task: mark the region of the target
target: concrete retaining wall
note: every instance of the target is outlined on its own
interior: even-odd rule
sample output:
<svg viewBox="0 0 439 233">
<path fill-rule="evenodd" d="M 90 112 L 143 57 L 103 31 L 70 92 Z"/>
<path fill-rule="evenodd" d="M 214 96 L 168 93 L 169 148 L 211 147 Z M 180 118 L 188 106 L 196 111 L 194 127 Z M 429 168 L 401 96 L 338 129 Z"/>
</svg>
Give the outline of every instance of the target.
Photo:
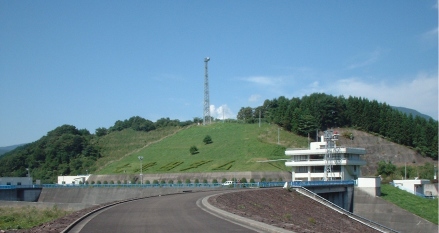
<svg viewBox="0 0 439 233">
<path fill-rule="evenodd" d="M 72 188 L 68 187 L 56 188 L 43 188 L 43 189 L 37 202 L 60 203 L 80 203 L 93 205 L 122 200 L 170 194 L 181 193 L 188 191 L 203 191 L 215 189 L 216 188 L 205 188 L 207 187 L 199 188 L 195 187 L 173 188 L 146 188 L 134 187 L 130 188 L 122 187 L 112 187 L 108 188 L 104 187 L 91 187 L 78 188 L 76 187 Z"/>
<path fill-rule="evenodd" d="M 361 190 L 362 189 L 355 188 L 354 195 L 354 209 L 353 213 L 378 223 L 403 233 L 421 232 L 424 233 L 438 233 L 438 226 L 403 209 L 378 197 L 373 196 L 368 193 Z"/>
<path fill-rule="evenodd" d="M 253 178 L 257 182 L 264 178 L 267 180 L 271 179 L 273 181 L 284 181 L 291 180 L 291 173 L 287 172 L 214 172 L 210 173 L 172 173 L 150 174 L 143 174 L 143 181 L 149 180 L 151 183 L 155 180 L 161 181 L 162 180 L 166 181 L 173 180 L 175 184 L 180 179 L 183 183 L 186 179 L 190 179 L 193 183 L 197 178 L 201 183 L 205 178 L 208 182 L 212 182 L 215 178 L 219 182 L 221 182 L 223 178 L 230 180 L 233 178 L 239 179 L 246 178 L 248 182 Z M 96 184 L 99 180 L 102 184 L 106 180 L 109 184 L 112 180 L 116 184 L 119 180 L 122 184 L 125 181 L 140 181 L 141 179 L 139 174 L 118 174 L 116 175 L 92 175 L 87 179 L 88 183 L 95 182 Z"/>
<path fill-rule="evenodd" d="M 41 188 L 14 188 L 12 189 L 0 189 L 0 201 L 19 201 L 34 202 L 38 200 L 39 195 L 41 191 Z"/>
</svg>

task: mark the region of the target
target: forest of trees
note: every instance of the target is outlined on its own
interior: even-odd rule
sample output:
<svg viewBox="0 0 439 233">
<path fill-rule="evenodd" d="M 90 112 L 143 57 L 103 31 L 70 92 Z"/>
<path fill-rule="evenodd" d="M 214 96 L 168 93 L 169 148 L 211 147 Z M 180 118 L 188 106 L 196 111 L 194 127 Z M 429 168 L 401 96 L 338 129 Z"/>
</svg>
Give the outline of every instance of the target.
<svg viewBox="0 0 439 233">
<path fill-rule="evenodd" d="M 262 106 L 256 108 L 244 107 L 238 112 L 237 119 L 250 123 L 257 122 L 260 116 L 264 121 L 277 124 L 286 130 L 305 136 L 309 134 L 314 138 L 316 130 L 325 130 L 334 127 L 354 127 L 361 130 L 382 136 L 394 142 L 413 148 L 423 155 L 436 159 L 438 158 L 438 121 L 431 119 L 426 119 L 418 116 L 414 117 L 411 114 L 407 115 L 393 108 L 385 103 L 380 103 L 375 100 L 371 101 L 365 98 L 357 97 L 352 97 L 346 98 L 342 96 L 336 97 L 322 93 L 314 93 L 309 96 L 289 99 L 282 96 L 276 99 L 270 100 L 265 100 Z"/>
<path fill-rule="evenodd" d="M 27 175 L 27 168 L 30 169 L 32 177 L 40 180 L 44 183 L 53 182 L 54 177 L 62 174 L 67 175 L 72 175 L 83 174 L 88 170 L 89 172 L 93 171 L 97 159 L 101 157 L 98 147 L 93 144 L 93 138 L 103 136 L 114 131 L 120 131 L 124 129 L 130 128 L 137 131 L 148 131 L 163 127 L 172 126 L 184 126 L 194 123 L 191 121 L 180 122 L 179 120 L 171 120 L 168 118 L 161 118 L 154 123 L 138 116 L 123 121 L 117 120 L 114 125 L 108 129 L 102 127 L 97 129 L 94 135 L 85 129 L 78 129 L 74 126 L 70 125 L 63 125 L 47 133 L 47 135 L 36 141 L 19 147 L 14 150 L 7 153 L 0 157 L 0 177 L 23 177 Z"/>
</svg>

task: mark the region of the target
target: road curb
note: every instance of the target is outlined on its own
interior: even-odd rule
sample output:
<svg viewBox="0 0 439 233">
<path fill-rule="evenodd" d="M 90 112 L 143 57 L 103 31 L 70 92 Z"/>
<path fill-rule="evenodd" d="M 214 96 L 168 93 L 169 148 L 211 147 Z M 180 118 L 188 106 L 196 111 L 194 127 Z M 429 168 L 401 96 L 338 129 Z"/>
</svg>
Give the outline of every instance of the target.
<svg viewBox="0 0 439 233">
<path fill-rule="evenodd" d="M 220 209 L 208 203 L 208 199 L 214 196 L 221 195 L 221 194 L 215 194 L 202 198 L 197 201 L 197 205 L 207 212 L 211 214 L 242 226 L 255 230 L 259 232 L 280 233 L 290 233 L 294 231 L 286 230 L 282 228 L 277 227 L 250 219 L 228 212 Z"/>
</svg>

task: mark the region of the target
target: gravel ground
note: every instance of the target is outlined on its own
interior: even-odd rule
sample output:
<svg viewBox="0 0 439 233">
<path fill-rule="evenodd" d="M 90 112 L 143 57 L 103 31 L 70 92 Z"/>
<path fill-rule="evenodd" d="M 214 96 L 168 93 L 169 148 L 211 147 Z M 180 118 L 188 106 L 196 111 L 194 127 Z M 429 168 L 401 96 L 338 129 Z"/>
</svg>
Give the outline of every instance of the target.
<svg viewBox="0 0 439 233">
<path fill-rule="evenodd" d="M 342 232 L 350 233 L 357 232 L 365 233 L 374 232 L 379 232 L 358 222 L 327 207 L 318 203 L 313 200 L 294 191 L 290 192 L 280 187 L 275 189 L 263 189 L 251 190 L 243 192 L 236 192 L 219 195 L 209 199 L 209 203 L 219 208 L 238 215 L 285 229 L 300 233 L 311 232 L 323 232 L 321 233 Z"/>
<path fill-rule="evenodd" d="M 208 200 L 211 205 L 229 212 L 258 221 L 299 233 L 318 232 L 326 233 L 337 232 L 347 232 L 351 233 L 355 232 L 368 233 L 377 231 L 349 218 L 322 205 L 296 192 L 290 192 L 280 188 L 274 189 L 258 189 L 239 192 L 233 192 L 212 197 Z M 77 219 L 82 216 L 109 203 L 92 207 L 75 212 L 69 215 L 38 226 L 28 230 L 16 230 L 0 231 L 10 233 L 8 232 L 20 233 L 24 232 L 37 233 L 51 233 L 60 232 Z"/>
</svg>

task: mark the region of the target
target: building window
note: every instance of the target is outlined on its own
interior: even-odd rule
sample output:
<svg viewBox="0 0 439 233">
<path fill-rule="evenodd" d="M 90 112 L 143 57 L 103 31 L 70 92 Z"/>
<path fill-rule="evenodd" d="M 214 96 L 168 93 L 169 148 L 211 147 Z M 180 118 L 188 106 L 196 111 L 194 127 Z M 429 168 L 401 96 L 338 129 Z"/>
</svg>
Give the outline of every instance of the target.
<svg viewBox="0 0 439 233">
<path fill-rule="evenodd" d="M 313 160 L 323 160 L 324 158 L 324 156 L 322 155 L 310 155 L 310 159 Z"/>
<path fill-rule="evenodd" d="M 324 171 L 324 166 L 316 166 L 312 167 L 312 173 L 323 173 Z"/>
<path fill-rule="evenodd" d="M 11 185 L 11 182 L 7 182 L 6 185 Z"/>
<path fill-rule="evenodd" d="M 306 167 L 299 167 L 296 169 L 296 173 L 307 173 L 308 172 L 308 168 Z"/>
<path fill-rule="evenodd" d="M 21 182 L 17 182 L 17 185 L 21 185 Z"/>
<path fill-rule="evenodd" d="M 307 160 L 307 155 L 298 155 L 294 157 L 294 160 L 297 161 L 307 161 L 308 159 Z"/>
</svg>

